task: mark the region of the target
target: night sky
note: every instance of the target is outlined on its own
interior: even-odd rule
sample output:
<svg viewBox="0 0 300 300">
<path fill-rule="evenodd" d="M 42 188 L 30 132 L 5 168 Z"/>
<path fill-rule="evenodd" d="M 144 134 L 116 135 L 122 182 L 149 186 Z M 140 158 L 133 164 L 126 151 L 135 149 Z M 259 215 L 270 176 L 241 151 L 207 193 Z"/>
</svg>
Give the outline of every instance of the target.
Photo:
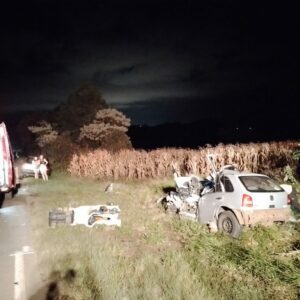
<svg viewBox="0 0 300 300">
<path fill-rule="evenodd" d="M 274 115 L 284 116 L 298 114 L 295 107 L 300 95 L 299 82 L 299 25 L 298 10 L 287 3 L 280 5 L 251 1 L 203 1 L 56 1 L 40 0 L 14 2 L 2 4 L 0 22 L 1 41 L 0 56 L 1 61 L 0 76 L 0 114 L 52 109 L 67 98 L 70 93 L 85 83 L 92 83 L 100 89 L 108 104 L 121 110 L 131 117 L 134 124 L 156 124 L 168 122 L 190 122 L 198 120 L 234 118 L 238 115 L 258 117 Z"/>
</svg>

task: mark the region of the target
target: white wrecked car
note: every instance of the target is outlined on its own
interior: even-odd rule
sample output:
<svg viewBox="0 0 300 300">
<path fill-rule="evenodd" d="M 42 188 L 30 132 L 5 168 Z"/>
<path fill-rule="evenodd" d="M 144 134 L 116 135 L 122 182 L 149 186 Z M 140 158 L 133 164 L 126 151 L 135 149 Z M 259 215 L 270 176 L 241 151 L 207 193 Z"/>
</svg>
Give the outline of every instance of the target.
<svg viewBox="0 0 300 300">
<path fill-rule="evenodd" d="M 181 215 L 198 221 L 203 224 L 209 225 L 210 229 L 224 232 L 234 237 L 238 237 L 242 230 L 243 226 L 250 226 L 259 223 L 266 224 L 270 224 L 274 222 L 284 222 L 289 221 L 291 214 L 290 203 L 291 205 L 291 199 L 287 192 L 270 178 L 264 175 L 246 172 L 241 172 L 233 166 L 225 166 L 217 173 L 212 156 L 207 156 L 213 170 L 212 174 L 209 178 L 205 179 L 195 176 L 181 177 L 175 176 L 176 188 L 176 192 L 172 192 L 166 196 L 164 204 L 167 209 L 171 208 Z"/>
<path fill-rule="evenodd" d="M 55 227 L 60 224 L 75 225 L 84 225 L 88 227 L 92 227 L 96 225 L 114 225 L 120 227 L 121 225 L 121 219 L 119 218 L 120 210 L 119 206 L 111 204 L 112 205 L 104 205 L 84 206 L 80 206 L 76 208 L 60 209 L 54 209 L 49 212 L 49 227 Z"/>
</svg>

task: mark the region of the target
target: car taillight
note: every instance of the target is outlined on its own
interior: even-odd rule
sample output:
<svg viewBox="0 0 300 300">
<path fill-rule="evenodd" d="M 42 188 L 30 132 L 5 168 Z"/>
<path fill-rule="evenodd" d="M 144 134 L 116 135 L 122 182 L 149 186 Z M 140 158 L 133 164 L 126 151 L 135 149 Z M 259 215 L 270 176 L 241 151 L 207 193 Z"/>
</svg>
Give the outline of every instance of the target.
<svg viewBox="0 0 300 300">
<path fill-rule="evenodd" d="M 242 199 L 242 206 L 245 207 L 253 207 L 253 201 L 251 196 L 246 194 L 243 194 Z"/>
<path fill-rule="evenodd" d="M 291 196 L 289 194 L 287 197 L 287 205 L 290 205 L 291 203 Z"/>
</svg>

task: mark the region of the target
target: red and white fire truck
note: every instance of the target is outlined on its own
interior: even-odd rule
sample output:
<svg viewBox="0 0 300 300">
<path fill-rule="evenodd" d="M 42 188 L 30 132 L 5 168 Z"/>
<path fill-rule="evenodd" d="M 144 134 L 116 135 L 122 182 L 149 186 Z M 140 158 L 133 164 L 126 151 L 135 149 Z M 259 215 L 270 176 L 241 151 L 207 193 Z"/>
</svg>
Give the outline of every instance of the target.
<svg viewBox="0 0 300 300">
<path fill-rule="evenodd" d="M 0 123 L 0 194 L 12 192 L 12 194 L 13 194 L 17 186 L 17 176 L 16 171 L 14 167 L 14 159 L 12 150 L 9 138 L 6 127 L 4 123 Z"/>
</svg>

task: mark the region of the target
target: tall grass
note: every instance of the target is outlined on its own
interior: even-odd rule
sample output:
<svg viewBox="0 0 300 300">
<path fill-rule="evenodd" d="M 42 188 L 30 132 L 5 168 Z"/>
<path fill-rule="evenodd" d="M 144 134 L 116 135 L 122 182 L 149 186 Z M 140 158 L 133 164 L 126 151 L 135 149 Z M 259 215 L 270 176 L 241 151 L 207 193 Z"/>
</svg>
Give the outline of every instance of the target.
<svg viewBox="0 0 300 300">
<path fill-rule="evenodd" d="M 216 157 L 216 166 L 220 167 L 227 164 L 236 164 L 240 169 L 254 172 L 263 171 L 273 171 L 286 165 L 291 162 L 291 155 L 297 144 L 291 141 L 283 142 L 256 143 L 229 145 L 220 144 L 215 147 L 207 147 L 196 150 L 186 149 L 160 149 L 148 152 L 140 150 L 125 150 L 115 153 L 111 153 L 104 150 L 96 150 L 91 152 L 79 154 L 74 154 L 69 165 L 68 170 L 71 174 L 80 177 L 103 178 L 111 178 L 115 179 L 124 178 L 132 179 L 159 178 L 170 176 L 174 168 L 182 174 L 189 173 L 206 175 L 211 171 L 206 159 L 206 154 L 214 154 Z"/>
<path fill-rule="evenodd" d="M 207 230 L 198 224 L 181 220 L 173 224 L 184 240 L 186 257 L 198 278 L 206 287 L 210 287 L 212 295 L 220 299 L 297 299 L 298 291 L 300 287 L 300 255 L 284 255 L 295 248 L 298 244 L 300 235 L 299 229 L 296 225 L 275 226 L 267 228 L 259 226 L 244 232 L 240 240 L 233 240 L 228 237 L 217 234 L 216 235 L 208 234 Z"/>
</svg>

